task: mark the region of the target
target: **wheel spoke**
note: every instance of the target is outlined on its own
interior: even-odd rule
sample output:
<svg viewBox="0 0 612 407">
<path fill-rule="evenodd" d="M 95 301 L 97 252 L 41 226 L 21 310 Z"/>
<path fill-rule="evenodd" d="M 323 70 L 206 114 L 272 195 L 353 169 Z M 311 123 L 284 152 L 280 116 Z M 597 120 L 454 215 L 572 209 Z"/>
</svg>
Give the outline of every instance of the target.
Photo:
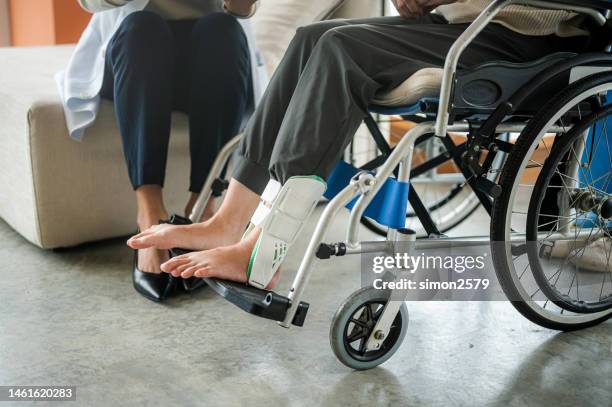
<svg viewBox="0 0 612 407">
<path fill-rule="evenodd" d="M 368 334 L 367 336 L 367 331 L 363 329 L 353 329 L 353 332 L 347 337 L 347 341 L 349 344 L 354 342 L 359 339 L 369 336 Z"/>
<path fill-rule="evenodd" d="M 362 338 L 360 342 L 359 348 L 358 348 L 360 353 L 363 354 L 365 353 L 367 341 L 367 338 Z"/>
<path fill-rule="evenodd" d="M 350 319 L 350 323 L 351 322 L 358 326 L 362 328 L 367 328 L 367 323 L 361 320 L 355 319 L 354 318 Z"/>
<path fill-rule="evenodd" d="M 371 304 L 368 304 L 364 306 L 363 316 L 364 318 L 364 322 L 368 322 L 372 321 L 372 315 Z"/>
</svg>

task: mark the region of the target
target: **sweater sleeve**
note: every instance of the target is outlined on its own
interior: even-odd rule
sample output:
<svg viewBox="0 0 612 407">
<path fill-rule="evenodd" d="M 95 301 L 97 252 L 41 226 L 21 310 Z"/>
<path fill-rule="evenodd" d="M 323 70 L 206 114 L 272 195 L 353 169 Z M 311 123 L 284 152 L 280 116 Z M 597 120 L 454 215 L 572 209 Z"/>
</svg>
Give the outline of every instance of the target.
<svg viewBox="0 0 612 407">
<path fill-rule="evenodd" d="M 114 8 L 124 6 L 132 0 L 78 0 L 78 1 L 82 8 L 89 12 L 94 13 Z"/>
</svg>

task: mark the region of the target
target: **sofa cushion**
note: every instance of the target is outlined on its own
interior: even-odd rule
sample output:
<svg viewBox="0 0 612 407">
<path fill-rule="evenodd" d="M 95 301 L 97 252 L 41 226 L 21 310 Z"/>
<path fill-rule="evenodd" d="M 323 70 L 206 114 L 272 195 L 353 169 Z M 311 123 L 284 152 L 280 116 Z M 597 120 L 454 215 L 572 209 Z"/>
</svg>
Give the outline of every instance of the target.
<svg viewBox="0 0 612 407">
<path fill-rule="evenodd" d="M 47 248 L 71 246 L 84 242 L 125 235 L 134 231 L 135 205 L 124 162 L 120 139 L 111 102 L 103 101 L 98 119 L 83 142 L 76 142 L 68 137 L 62 109 L 53 76 L 59 70 L 65 66 L 72 52 L 72 46 L 12 48 L 0 48 L 0 59 L 4 62 L 0 68 L 0 137 L 4 146 L 0 151 L 0 191 L 6 194 L 6 198 L 0 200 L 0 217 L 34 244 Z M 180 212 L 187 197 L 189 166 L 187 123 L 185 115 L 176 113 L 173 117 L 173 125 L 167 169 L 166 201 L 170 210 Z"/>
</svg>

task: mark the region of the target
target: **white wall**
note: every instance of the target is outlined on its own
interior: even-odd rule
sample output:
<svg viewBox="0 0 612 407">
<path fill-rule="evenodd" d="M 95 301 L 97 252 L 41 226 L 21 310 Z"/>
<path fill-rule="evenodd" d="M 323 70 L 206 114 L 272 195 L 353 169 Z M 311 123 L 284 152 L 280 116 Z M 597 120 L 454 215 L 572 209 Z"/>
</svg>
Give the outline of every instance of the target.
<svg viewBox="0 0 612 407">
<path fill-rule="evenodd" d="M 8 0 L 0 0 L 0 46 L 6 46 L 10 45 L 10 25 L 8 15 Z"/>
</svg>

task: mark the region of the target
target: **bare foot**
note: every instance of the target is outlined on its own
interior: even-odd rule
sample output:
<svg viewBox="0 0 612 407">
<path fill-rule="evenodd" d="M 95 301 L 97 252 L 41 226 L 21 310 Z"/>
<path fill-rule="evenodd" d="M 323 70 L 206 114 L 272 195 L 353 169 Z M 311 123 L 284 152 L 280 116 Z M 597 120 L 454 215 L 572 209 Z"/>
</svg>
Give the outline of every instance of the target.
<svg viewBox="0 0 612 407">
<path fill-rule="evenodd" d="M 181 248 L 195 250 L 206 250 L 234 244 L 239 241 L 260 201 L 260 196 L 237 181 L 231 180 L 226 196 L 218 212 L 208 221 L 191 225 L 179 226 L 161 225 L 150 228 L 129 239 L 127 244 L 134 249 L 144 249 L 152 247 L 159 249 Z"/>
<path fill-rule="evenodd" d="M 193 276 L 200 278 L 208 278 L 213 277 L 233 281 L 247 283 L 247 271 L 249 262 L 260 232 L 258 228 L 247 236 L 244 240 L 229 246 L 219 247 L 208 250 L 189 253 L 170 259 L 161 266 L 162 271 L 169 273 L 176 277 L 189 278 Z M 275 286 L 280 276 L 278 271 L 266 288 L 271 289 Z"/>
<path fill-rule="evenodd" d="M 205 250 L 217 247 L 230 245 L 236 243 L 241 237 L 244 230 L 241 226 L 229 224 L 218 220 L 212 219 L 206 222 L 189 225 L 173 225 L 163 224 L 153 226 L 134 236 L 127 241 L 128 246 L 135 249 L 144 249 L 154 247 L 158 249 L 164 249 L 181 248 L 193 250 Z"/>
</svg>

